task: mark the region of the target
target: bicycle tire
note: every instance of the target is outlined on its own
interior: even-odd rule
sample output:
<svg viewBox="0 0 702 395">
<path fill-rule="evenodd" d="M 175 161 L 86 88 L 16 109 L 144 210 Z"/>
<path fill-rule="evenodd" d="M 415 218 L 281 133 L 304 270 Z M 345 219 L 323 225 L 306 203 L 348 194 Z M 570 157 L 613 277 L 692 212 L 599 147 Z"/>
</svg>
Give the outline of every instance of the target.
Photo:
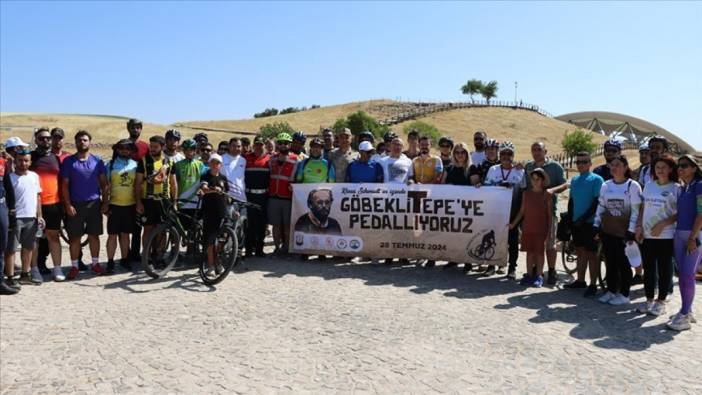
<svg viewBox="0 0 702 395">
<path fill-rule="evenodd" d="M 207 259 L 203 259 L 200 264 L 198 272 L 204 284 L 210 286 L 218 284 L 226 278 L 231 270 L 238 261 L 238 252 L 239 244 L 236 232 L 230 225 L 225 225 L 219 229 L 218 233 L 215 239 L 215 250 L 221 250 L 216 253 L 216 264 L 221 265 L 221 270 L 218 274 L 215 270 L 214 276 L 208 275 L 209 266 Z M 207 247 L 203 248 L 206 256 Z"/>
<path fill-rule="evenodd" d="M 565 272 L 571 275 L 577 271 L 577 256 L 575 253 L 574 241 L 571 239 L 566 242 L 562 243 L 561 259 L 563 268 L 564 268 Z"/>
<path fill-rule="evenodd" d="M 60 229 L 59 233 L 60 237 L 66 244 L 70 244 L 70 241 L 68 237 L 66 229 L 62 226 Z M 81 240 L 81 247 L 84 247 L 88 245 L 89 241 L 88 237 L 87 235 L 83 235 L 84 240 Z"/>
<path fill-rule="evenodd" d="M 181 236 L 175 227 L 168 223 L 162 223 L 157 226 L 150 234 L 144 245 L 141 261 L 145 272 L 152 278 L 157 279 L 164 277 L 174 266 L 179 256 Z M 151 248 L 157 236 L 166 237 L 164 255 L 154 258 L 151 253 Z"/>
</svg>

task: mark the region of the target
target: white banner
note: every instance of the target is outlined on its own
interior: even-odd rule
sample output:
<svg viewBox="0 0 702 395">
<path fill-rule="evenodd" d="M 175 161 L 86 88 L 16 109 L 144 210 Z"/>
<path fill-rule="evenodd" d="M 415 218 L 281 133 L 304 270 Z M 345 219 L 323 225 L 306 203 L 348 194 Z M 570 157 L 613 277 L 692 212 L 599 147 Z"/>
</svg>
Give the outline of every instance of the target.
<svg viewBox="0 0 702 395">
<path fill-rule="evenodd" d="M 484 187 L 477 189 L 473 187 L 448 185 L 356 184 L 293 184 L 293 200 L 291 216 L 290 244 L 292 252 L 314 255 L 318 254 L 380 258 L 418 258 L 449 261 L 505 265 L 507 261 L 508 225 L 512 195 L 511 190 L 503 187 Z"/>
</svg>

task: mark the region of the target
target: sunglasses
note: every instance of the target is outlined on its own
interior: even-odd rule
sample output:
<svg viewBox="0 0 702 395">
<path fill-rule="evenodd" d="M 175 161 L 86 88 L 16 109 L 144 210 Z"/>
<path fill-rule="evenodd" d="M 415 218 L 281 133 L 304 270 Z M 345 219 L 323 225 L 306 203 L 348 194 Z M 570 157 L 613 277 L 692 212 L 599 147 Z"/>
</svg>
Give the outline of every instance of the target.
<svg viewBox="0 0 702 395">
<path fill-rule="evenodd" d="M 579 160 L 575 162 L 578 165 L 583 165 L 588 164 L 591 162 L 589 161 Z"/>
<path fill-rule="evenodd" d="M 50 140 L 51 137 L 49 136 L 37 136 L 36 139 L 40 141 L 46 141 Z"/>
<path fill-rule="evenodd" d="M 605 152 L 610 153 L 617 153 L 620 151 L 616 149 L 608 149 L 606 150 L 605 151 Z"/>
</svg>

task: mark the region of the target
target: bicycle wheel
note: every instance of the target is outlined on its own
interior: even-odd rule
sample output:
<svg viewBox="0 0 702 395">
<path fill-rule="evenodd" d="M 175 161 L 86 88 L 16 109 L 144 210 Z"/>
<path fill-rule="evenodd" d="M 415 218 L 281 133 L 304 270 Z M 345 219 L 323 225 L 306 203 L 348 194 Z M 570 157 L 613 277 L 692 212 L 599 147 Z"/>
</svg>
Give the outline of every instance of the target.
<svg viewBox="0 0 702 395">
<path fill-rule="evenodd" d="M 562 264 L 565 271 L 570 275 L 576 272 L 577 268 L 577 256 L 575 250 L 575 246 L 572 238 L 566 242 L 562 242 L 562 252 L 561 250 Z"/>
<path fill-rule="evenodd" d="M 154 279 L 162 278 L 173 268 L 179 256 L 181 236 L 175 227 L 168 223 L 161 223 L 151 233 L 145 243 L 142 255 L 142 265 L 146 273 Z"/>
<path fill-rule="evenodd" d="M 234 230 L 230 225 L 226 225 L 220 228 L 214 241 L 215 259 L 215 267 L 210 267 L 206 258 L 201 261 L 199 269 L 199 274 L 203 282 L 207 285 L 213 285 L 217 284 L 225 279 L 237 261 L 238 257 L 238 249 L 239 243 Z M 207 257 L 207 247 L 203 248 L 205 257 Z"/>
<path fill-rule="evenodd" d="M 62 226 L 59 233 L 62 240 L 67 244 L 69 244 L 69 240 L 68 235 L 66 229 Z M 87 245 L 89 241 L 88 238 L 87 234 L 86 234 L 82 236 L 81 243 L 81 247 L 83 247 Z"/>
</svg>

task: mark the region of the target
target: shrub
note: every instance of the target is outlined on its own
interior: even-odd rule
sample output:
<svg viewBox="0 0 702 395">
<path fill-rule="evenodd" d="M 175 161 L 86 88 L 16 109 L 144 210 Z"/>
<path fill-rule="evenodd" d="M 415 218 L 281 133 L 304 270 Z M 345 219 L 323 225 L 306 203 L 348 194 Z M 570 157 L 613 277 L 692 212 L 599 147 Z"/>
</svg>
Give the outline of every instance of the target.
<svg viewBox="0 0 702 395">
<path fill-rule="evenodd" d="M 275 108 L 268 108 L 263 111 L 259 113 L 255 113 L 254 116 L 254 118 L 258 118 L 271 116 L 278 115 L 279 111 Z"/>
<path fill-rule="evenodd" d="M 582 151 L 593 152 L 598 145 L 592 141 L 593 137 L 592 133 L 584 131 L 579 128 L 572 132 L 566 132 L 561 144 L 563 149 L 569 156 L 573 156 Z"/>
<path fill-rule="evenodd" d="M 294 107 L 289 107 L 280 111 L 279 114 L 287 114 L 294 113 L 302 111 L 304 111 L 304 107 L 303 109 L 301 109 Z"/>
<path fill-rule="evenodd" d="M 260 127 L 259 131 L 260 136 L 265 139 L 274 138 L 280 133 L 284 132 L 292 135 L 295 131 L 293 127 L 286 122 L 276 122 L 274 123 L 268 123 Z"/>
<path fill-rule="evenodd" d="M 432 142 L 435 146 L 442 135 L 442 133 L 433 125 L 425 122 L 419 121 L 414 121 L 409 123 L 403 127 L 403 132 L 407 135 L 413 129 L 418 131 L 420 136 L 427 136 Z"/>
</svg>

